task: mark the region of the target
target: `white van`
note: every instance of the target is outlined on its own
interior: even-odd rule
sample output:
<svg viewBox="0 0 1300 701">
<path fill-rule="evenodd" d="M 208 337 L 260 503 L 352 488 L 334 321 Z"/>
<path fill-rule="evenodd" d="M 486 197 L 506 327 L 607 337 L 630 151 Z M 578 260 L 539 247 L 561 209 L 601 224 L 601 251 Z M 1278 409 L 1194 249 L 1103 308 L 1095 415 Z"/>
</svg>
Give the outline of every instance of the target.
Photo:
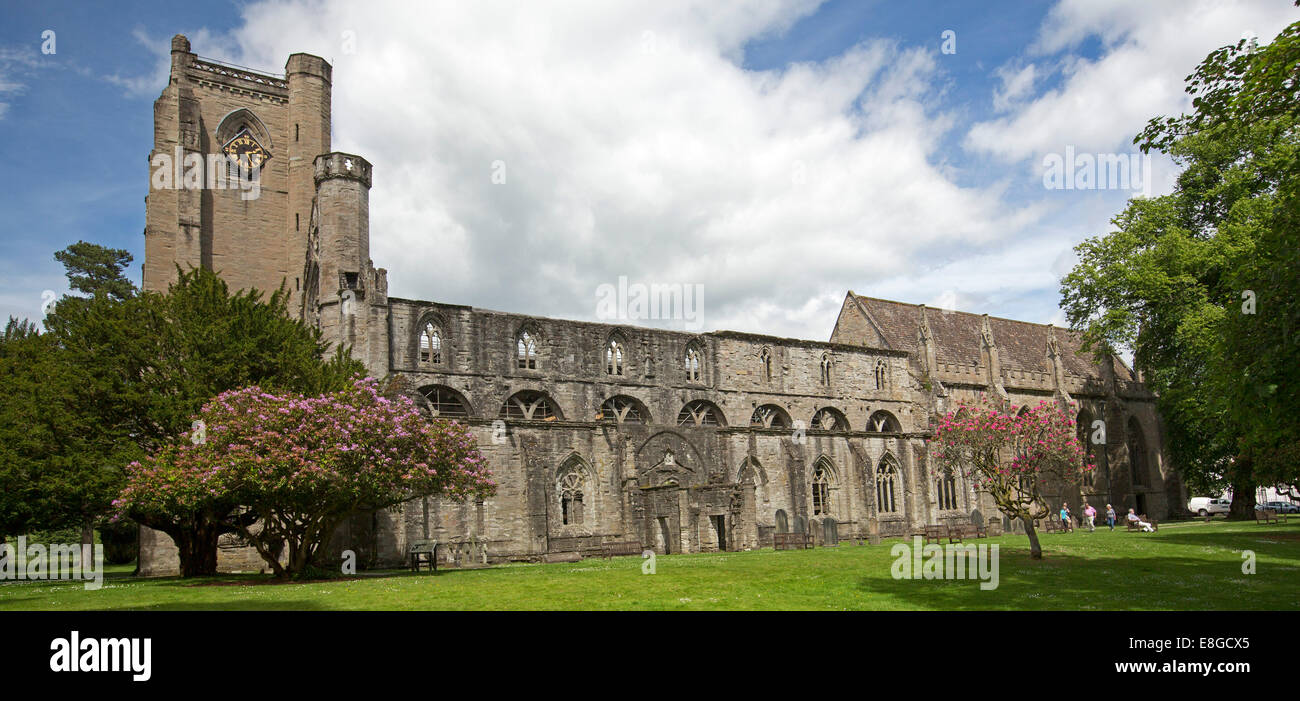
<svg viewBox="0 0 1300 701">
<path fill-rule="evenodd" d="M 1199 497 L 1195 497 L 1190 499 L 1187 505 L 1188 510 L 1202 517 L 1209 515 L 1220 514 L 1228 514 L 1230 510 L 1231 500 L 1219 498 Z"/>
</svg>

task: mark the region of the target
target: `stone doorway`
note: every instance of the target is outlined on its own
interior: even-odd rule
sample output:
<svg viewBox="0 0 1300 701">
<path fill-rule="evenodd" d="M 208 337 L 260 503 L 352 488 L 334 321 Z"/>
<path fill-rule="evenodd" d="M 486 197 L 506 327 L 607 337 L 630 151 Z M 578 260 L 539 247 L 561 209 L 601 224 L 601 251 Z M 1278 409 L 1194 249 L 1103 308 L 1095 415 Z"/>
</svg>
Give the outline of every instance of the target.
<svg viewBox="0 0 1300 701">
<path fill-rule="evenodd" d="M 672 547 L 672 538 L 670 532 L 670 526 L 666 517 L 657 517 L 658 528 L 657 535 L 659 548 L 662 550 L 663 554 L 670 554 L 673 552 Z"/>
<path fill-rule="evenodd" d="M 727 551 L 726 517 L 723 515 L 715 515 L 710 517 L 715 533 L 719 551 Z"/>
</svg>

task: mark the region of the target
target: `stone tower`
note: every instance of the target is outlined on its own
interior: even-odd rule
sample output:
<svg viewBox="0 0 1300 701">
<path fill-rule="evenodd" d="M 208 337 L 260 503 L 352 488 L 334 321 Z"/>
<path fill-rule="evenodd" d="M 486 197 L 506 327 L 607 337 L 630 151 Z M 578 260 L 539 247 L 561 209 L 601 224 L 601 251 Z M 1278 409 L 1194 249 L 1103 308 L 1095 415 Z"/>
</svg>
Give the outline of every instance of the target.
<svg viewBox="0 0 1300 701">
<path fill-rule="evenodd" d="M 333 346 L 351 346 L 353 356 L 364 363 L 372 376 L 383 378 L 389 371 L 387 282 L 385 270 L 375 268 L 369 256 L 369 192 L 372 180 L 372 164 L 359 156 L 335 152 L 317 156 L 314 161 L 316 203 L 309 232 L 307 257 L 302 274 L 309 285 L 303 308 Z"/>
<path fill-rule="evenodd" d="M 218 272 L 235 289 L 255 288 L 270 293 L 283 283 L 290 294 L 289 309 L 301 314 L 304 285 L 301 277 L 307 250 L 307 235 L 315 191 L 313 159 L 330 150 L 331 66 L 319 57 L 297 53 L 287 59 L 285 76 L 270 75 L 197 57 L 185 36 L 172 37 L 170 81 L 154 105 L 154 147 L 150 157 L 150 191 L 146 201 L 146 257 L 143 270 L 145 289 L 164 290 L 176 279 L 176 268 L 205 267 Z M 248 159 L 251 167 L 242 182 L 226 161 L 231 155 Z"/>
</svg>

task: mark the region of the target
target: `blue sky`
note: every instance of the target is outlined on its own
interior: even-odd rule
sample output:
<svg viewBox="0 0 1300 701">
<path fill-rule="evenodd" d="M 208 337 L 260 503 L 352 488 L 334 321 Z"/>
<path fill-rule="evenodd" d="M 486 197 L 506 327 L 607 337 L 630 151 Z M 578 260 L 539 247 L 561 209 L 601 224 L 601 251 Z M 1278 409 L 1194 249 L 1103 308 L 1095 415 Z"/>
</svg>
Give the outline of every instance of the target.
<svg viewBox="0 0 1300 701">
<path fill-rule="evenodd" d="M 1105 230 L 1132 190 L 1051 190 L 1043 186 L 1043 158 L 1056 152 L 1125 153 L 1148 117 L 1185 109 L 1182 79 L 1208 51 L 1250 32 L 1266 40 L 1298 16 L 1290 2 L 805 2 L 592 4 L 348 3 L 324 2 L 191 3 L 6 3 L 0 6 L 0 206 L 7 215 L 0 225 L 0 315 L 39 317 L 43 292 L 67 290 L 53 252 L 81 239 L 129 250 L 136 258 L 130 273 L 139 281 L 153 101 L 164 86 L 170 35 L 185 32 L 197 54 L 279 73 L 291 51 L 318 53 L 334 63 L 334 148 L 364 155 L 376 165 L 371 227 L 374 264 L 389 268 L 390 294 L 570 318 L 593 319 L 595 287 L 627 275 L 632 281 L 706 284 L 706 327 L 826 339 L 845 291 L 1059 324 L 1057 277 L 1069 267 L 1071 246 Z M 1173 166 L 1156 158 L 1149 193 L 1167 192 Z M 512 177 L 504 188 L 488 182 L 488 167 L 505 162 Z M 41 53 L 43 31 L 54 30 L 56 54 Z M 943 32 L 954 31 L 956 53 L 943 53 Z M 355 52 L 339 44 L 342 32 L 354 32 Z"/>
</svg>

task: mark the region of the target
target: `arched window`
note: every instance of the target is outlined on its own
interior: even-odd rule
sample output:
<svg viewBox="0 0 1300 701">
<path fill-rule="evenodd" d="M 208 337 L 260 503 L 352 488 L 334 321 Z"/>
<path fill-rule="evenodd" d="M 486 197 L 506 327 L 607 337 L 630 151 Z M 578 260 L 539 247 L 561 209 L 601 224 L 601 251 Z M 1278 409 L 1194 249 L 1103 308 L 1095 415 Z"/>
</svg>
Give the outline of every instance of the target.
<svg viewBox="0 0 1300 701">
<path fill-rule="evenodd" d="M 619 337 L 611 337 L 605 349 L 605 361 L 607 374 L 620 376 L 624 374 L 624 359 L 625 355 L 624 346 Z"/>
<path fill-rule="evenodd" d="M 420 333 L 419 340 L 419 359 L 422 364 L 441 364 L 442 341 L 441 330 L 431 321 L 425 324 Z"/>
<path fill-rule="evenodd" d="M 770 382 L 772 378 L 771 363 L 771 352 L 769 348 L 765 347 L 760 351 L 760 368 L 763 380 L 767 382 Z"/>
<path fill-rule="evenodd" d="M 699 349 L 694 343 L 687 346 L 685 357 L 685 368 L 687 381 L 694 382 L 700 381 L 702 365 L 702 357 Z"/>
<path fill-rule="evenodd" d="M 569 464 L 562 468 L 557 477 L 557 492 L 560 503 L 560 512 L 562 525 L 582 525 L 584 521 L 584 496 L 587 491 L 586 472 L 578 465 Z"/>
<path fill-rule="evenodd" d="M 937 480 L 938 508 L 941 510 L 953 510 L 958 508 L 957 503 L 957 497 L 956 480 L 954 474 L 949 470 L 943 473 Z"/>
<path fill-rule="evenodd" d="M 537 369 L 538 365 L 537 340 L 536 336 L 531 330 L 523 330 L 517 338 L 516 350 L 517 352 L 517 367 L 520 369 Z"/>
<path fill-rule="evenodd" d="M 896 418 L 889 411 L 881 410 L 875 412 L 870 416 L 867 429 L 869 432 L 884 433 L 896 433 L 901 432 L 901 426 Z"/>
<path fill-rule="evenodd" d="M 831 369 L 832 365 L 829 353 L 822 353 L 820 364 L 821 370 L 821 383 L 825 386 L 829 386 L 831 382 Z"/>
<path fill-rule="evenodd" d="M 811 424 L 811 428 L 815 430 L 838 431 L 845 431 L 849 430 L 849 425 L 847 419 L 842 412 L 832 407 L 825 407 L 816 411 Z"/>
<path fill-rule="evenodd" d="M 884 360 L 878 360 L 875 366 L 874 373 L 874 381 L 875 389 L 880 390 L 887 388 L 888 379 L 887 366 Z"/>
<path fill-rule="evenodd" d="M 789 526 L 787 514 L 784 510 L 777 510 L 775 514 L 775 519 L 776 533 L 789 533 Z"/>
<path fill-rule="evenodd" d="M 450 419 L 466 418 L 471 415 L 468 402 L 459 392 L 443 385 L 430 385 L 419 389 L 420 394 L 426 399 L 427 403 L 426 407 L 433 418 Z"/>
<path fill-rule="evenodd" d="M 557 409 L 548 396 L 540 391 L 524 390 L 513 395 L 503 404 L 499 413 L 499 418 L 518 420 L 537 420 L 554 421 L 562 418 Z"/>
<path fill-rule="evenodd" d="M 777 405 L 769 404 L 760 406 L 752 414 L 750 425 L 755 427 L 766 428 L 779 428 L 786 429 L 791 427 L 791 420 L 787 412 Z"/>
<path fill-rule="evenodd" d="M 597 415 L 597 420 L 619 423 L 634 423 L 639 424 L 650 423 L 648 411 L 641 402 L 631 397 L 620 395 L 606 400 L 602 405 Z"/>
<path fill-rule="evenodd" d="M 1130 417 L 1127 426 L 1127 439 L 1130 469 L 1132 485 L 1148 486 L 1148 452 L 1144 432 L 1135 417 Z"/>
<path fill-rule="evenodd" d="M 1092 447 L 1090 443 L 1091 433 L 1090 429 L 1092 420 L 1090 413 L 1085 409 L 1080 409 L 1076 419 L 1076 436 L 1084 452 L 1082 463 L 1085 465 L 1089 463 Z M 1084 487 L 1093 487 L 1095 483 L 1095 470 L 1084 471 L 1082 479 Z"/>
<path fill-rule="evenodd" d="M 706 400 L 695 400 L 685 405 L 678 415 L 678 426 L 720 426 L 725 425 L 721 412 L 716 405 Z"/>
<path fill-rule="evenodd" d="M 833 472 L 820 460 L 814 471 L 812 482 L 813 515 L 829 514 L 831 509 L 831 484 L 833 480 Z"/>
<path fill-rule="evenodd" d="M 876 477 L 876 504 L 878 513 L 897 513 L 897 508 L 896 496 L 897 490 L 898 470 L 892 457 L 887 454 L 877 466 Z"/>
</svg>

